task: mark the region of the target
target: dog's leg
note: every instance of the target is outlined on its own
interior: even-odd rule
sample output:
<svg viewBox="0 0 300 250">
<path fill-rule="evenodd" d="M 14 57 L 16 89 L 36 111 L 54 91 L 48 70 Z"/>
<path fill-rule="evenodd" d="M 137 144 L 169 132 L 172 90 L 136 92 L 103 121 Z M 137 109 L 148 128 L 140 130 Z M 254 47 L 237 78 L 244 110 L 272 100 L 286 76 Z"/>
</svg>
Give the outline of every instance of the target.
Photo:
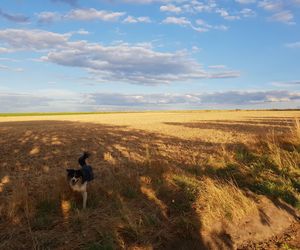
<svg viewBox="0 0 300 250">
<path fill-rule="evenodd" d="M 87 208 L 86 207 L 87 197 L 87 193 L 85 190 L 83 193 L 82 191 L 83 201 L 83 209 Z"/>
</svg>

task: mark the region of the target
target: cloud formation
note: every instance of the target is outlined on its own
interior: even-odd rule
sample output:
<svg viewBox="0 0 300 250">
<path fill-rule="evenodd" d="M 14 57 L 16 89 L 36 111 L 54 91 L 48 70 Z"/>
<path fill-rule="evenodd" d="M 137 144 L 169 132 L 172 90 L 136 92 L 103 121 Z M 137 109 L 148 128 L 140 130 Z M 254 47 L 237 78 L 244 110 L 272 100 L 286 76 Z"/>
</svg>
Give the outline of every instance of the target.
<svg viewBox="0 0 300 250">
<path fill-rule="evenodd" d="M 120 2 L 140 4 L 146 4 L 161 3 L 160 11 L 170 13 L 178 14 L 182 14 L 186 13 L 191 14 L 207 13 L 216 14 L 220 15 L 224 19 L 229 21 L 240 20 L 243 18 L 247 18 L 256 16 L 256 11 L 252 8 L 257 7 L 269 12 L 273 12 L 272 16 L 266 19 L 289 24 L 294 24 L 294 12 L 293 8 L 300 6 L 300 0 L 285 0 L 287 1 L 279 0 L 235 0 L 239 7 L 243 7 L 247 6 L 246 8 L 239 10 L 235 10 L 226 4 L 225 1 L 207 0 L 202 1 L 176 0 L 120 0 Z"/>
<path fill-rule="evenodd" d="M 111 21 L 115 21 L 117 20 L 122 16 L 126 14 L 123 12 L 114 12 L 102 10 L 97 10 L 93 8 L 88 8 L 90 9 L 76 9 L 72 10 L 62 17 L 65 19 L 70 20 L 75 20 L 88 21 L 92 20 Z"/>
<path fill-rule="evenodd" d="M 258 2 L 258 6 L 268 12 L 273 12 L 273 14 L 268 18 L 266 18 L 270 21 L 273 21 L 280 22 L 285 24 L 292 25 L 296 24 L 295 20 L 295 16 L 293 11 L 294 7 L 299 7 L 300 5 L 300 4 L 299 0 L 285 0 L 287 1 L 279 0 L 262 0 Z"/>
<path fill-rule="evenodd" d="M 15 50 L 46 51 L 45 55 L 40 58 L 43 62 L 49 62 L 64 66 L 81 68 L 87 70 L 93 77 L 96 80 L 111 82 L 125 82 L 135 84 L 147 85 L 168 84 L 175 81 L 180 82 L 189 80 L 227 78 L 234 78 L 239 76 L 239 72 L 227 70 L 219 72 L 212 72 L 204 70 L 202 66 L 185 52 L 179 51 L 171 53 L 163 52 L 157 52 L 147 45 L 143 44 L 135 44 L 131 45 L 124 43 L 108 46 L 103 45 L 80 40 L 76 41 L 70 41 L 71 33 L 61 34 L 40 30 L 27 30 L 8 29 L 4 30 L 0 30 L 0 42 L 7 46 L 7 49 Z"/>
<path fill-rule="evenodd" d="M 178 107 L 191 109 L 222 108 L 226 105 L 227 107 L 252 108 L 258 107 L 271 108 L 279 108 L 288 103 L 289 107 L 297 107 L 300 103 L 300 93 L 296 92 L 280 91 L 234 91 L 191 94 L 131 94 L 109 93 L 94 93 L 78 94 L 73 92 L 62 90 L 53 90 L 42 90 L 35 92 L 28 93 L 0 92 L 0 112 L 42 111 L 86 111 L 109 110 L 145 110 L 150 109 L 154 110 L 165 109 L 178 109 Z"/>
<path fill-rule="evenodd" d="M 17 112 L 28 111 L 28 107 L 30 111 L 30 109 L 36 107 L 36 110 L 40 110 L 44 107 L 48 107 L 49 101 L 51 101 L 51 98 L 47 97 L 41 97 L 32 95 L 34 94 L 10 93 L 0 92 L 0 112 Z"/>
<path fill-rule="evenodd" d="M 287 10 L 283 11 L 281 11 L 277 13 L 276 13 L 269 18 L 269 20 L 274 21 L 275 21 L 291 25 L 295 24 L 296 23 L 292 20 L 294 20 L 294 16 L 292 12 Z"/>
<path fill-rule="evenodd" d="M 183 10 L 179 7 L 171 4 L 167 5 L 163 5 L 160 7 L 160 11 L 165 12 L 170 12 L 179 13 Z"/>
<path fill-rule="evenodd" d="M 56 12 L 53 12 L 45 11 L 37 14 L 38 23 L 47 24 L 45 23 L 50 23 L 61 20 L 62 16 L 62 15 Z"/>
<path fill-rule="evenodd" d="M 174 82 L 208 78 L 227 78 L 238 77 L 239 73 L 234 71 L 214 72 L 208 72 L 203 69 L 199 63 L 182 52 L 167 53 L 157 52 L 150 48 L 139 45 L 120 44 L 112 46 L 105 46 L 98 44 L 93 44 L 83 42 L 79 43 L 69 43 L 68 47 L 62 50 L 50 52 L 42 58 L 45 61 L 54 63 L 65 66 L 85 68 L 91 73 L 94 79 L 98 79 L 109 82 L 126 82 L 134 84 L 148 85 L 167 84 Z"/>
<path fill-rule="evenodd" d="M 184 26 L 190 26 L 191 24 L 191 22 L 185 17 L 169 17 L 165 18 L 162 22 L 162 23 L 167 24 L 174 24 Z"/>
<path fill-rule="evenodd" d="M 203 20 L 201 19 L 197 19 L 195 22 L 195 24 L 191 24 L 193 23 L 185 17 L 177 17 L 171 16 L 166 18 L 161 22 L 164 24 L 169 24 L 178 25 L 183 27 L 187 27 L 191 28 L 196 31 L 201 32 L 206 32 L 212 30 L 212 29 L 225 31 L 229 29 L 228 26 L 222 25 L 213 25 L 209 24 Z"/>
<path fill-rule="evenodd" d="M 258 7 L 262 8 L 267 11 L 280 11 L 283 7 L 283 2 L 279 0 L 263 0 L 258 3 Z"/>
<path fill-rule="evenodd" d="M 238 20 L 242 18 L 238 15 L 233 15 L 228 12 L 228 11 L 223 8 L 220 8 L 216 10 L 216 14 L 217 13 L 226 20 Z"/>
<path fill-rule="evenodd" d="M 66 21 L 70 20 L 81 21 L 89 21 L 96 20 L 110 22 L 114 22 L 127 13 L 123 12 L 117 12 L 102 10 L 98 10 L 94 8 L 88 8 L 86 9 L 73 9 L 68 12 L 64 14 L 63 14 L 56 12 L 51 12 L 47 11 L 43 12 L 37 14 L 37 18 L 39 23 L 49 23 L 57 21 L 61 21 L 65 20 Z"/>
<path fill-rule="evenodd" d="M 96 106 L 136 106 L 136 107 L 143 106 L 146 108 L 150 106 L 153 107 L 158 107 L 168 105 L 187 105 L 200 108 L 209 105 L 215 105 L 219 106 L 226 105 L 231 105 L 246 106 L 259 104 L 274 103 L 287 102 L 300 101 L 300 93 L 296 93 L 285 91 L 229 91 L 225 92 L 202 93 L 198 94 L 128 94 L 106 93 L 96 93 L 86 94 L 84 99 L 87 104 L 92 104 Z"/>
<path fill-rule="evenodd" d="M 123 23 L 150 23 L 151 21 L 151 19 L 150 18 L 145 16 L 139 17 L 127 16 L 129 17 L 126 17 L 123 21 Z"/>
<path fill-rule="evenodd" d="M 11 29 L 5 29 L 0 31 L 0 46 L 2 42 L 2 44 L 6 45 L 8 50 L 12 51 L 23 50 L 31 50 L 35 51 L 42 50 L 47 50 L 57 48 L 66 45 L 69 38 L 71 34 L 60 34 L 46 31 L 42 30 L 33 30 Z"/>
</svg>

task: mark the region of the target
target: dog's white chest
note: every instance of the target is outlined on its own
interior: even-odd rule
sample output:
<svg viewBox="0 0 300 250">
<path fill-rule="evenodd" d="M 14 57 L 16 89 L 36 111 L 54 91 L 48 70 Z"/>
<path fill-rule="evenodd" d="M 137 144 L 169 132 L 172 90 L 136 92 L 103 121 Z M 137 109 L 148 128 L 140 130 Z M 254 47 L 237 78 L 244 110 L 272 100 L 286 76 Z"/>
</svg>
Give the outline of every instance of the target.
<svg viewBox="0 0 300 250">
<path fill-rule="evenodd" d="M 80 192 L 86 192 L 87 182 L 84 182 L 83 184 L 79 182 L 74 185 L 70 184 L 70 186 L 73 191 Z"/>
</svg>

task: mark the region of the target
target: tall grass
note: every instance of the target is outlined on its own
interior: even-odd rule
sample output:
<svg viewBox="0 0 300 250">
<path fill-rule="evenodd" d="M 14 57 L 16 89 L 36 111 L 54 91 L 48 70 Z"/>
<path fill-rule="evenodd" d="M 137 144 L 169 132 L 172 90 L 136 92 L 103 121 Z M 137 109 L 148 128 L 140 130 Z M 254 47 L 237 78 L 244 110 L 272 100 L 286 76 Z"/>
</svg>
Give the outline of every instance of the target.
<svg viewBox="0 0 300 250">
<path fill-rule="evenodd" d="M 294 129 L 291 131 L 294 131 L 294 138 L 295 138 L 297 143 L 300 143 L 300 120 L 296 118 L 295 119 Z"/>
<path fill-rule="evenodd" d="M 272 161 L 274 164 L 278 169 L 283 176 L 288 177 L 295 171 L 297 171 L 298 167 L 297 161 L 299 160 L 299 156 L 295 149 L 291 152 L 284 150 L 280 147 L 280 143 L 276 137 L 274 131 L 273 131 L 267 142 L 269 152 L 269 156 Z M 295 137 L 291 137 L 291 141 L 300 142 L 300 136 L 299 138 Z M 293 134 L 297 136 L 298 136 L 297 130 L 297 126 Z"/>
<path fill-rule="evenodd" d="M 263 167 L 256 179 L 256 181 L 253 185 L 254 189 L 273 198 L 280 199 L 299 209 L 300 209 L 300 198 L 299 194 L 300 180 L 300 171 L 299 167 L 300 161 L 300 154 L 299 150 L 300 142 L 300 123 L 298 119 L 295 119 L 294 126 L 290 126 L 290 133 L 283 136 L 277 136 L 274 130 L 267 136 L 266 144 L 267 144 L 266 152 L 264 154 L 264 158 L 260 157 Z"/>
<path fill-rule="evenodd" d="M 220 223 L 225 220 L 229 222 L 236 222 L 243 218 L 248 214 L 253 211 L 256 207 L 254 201 L 245 195 L 238 187 L 233 180 L 229 181 L 219 181 L 206 178 L 201 182 L 200 191 L 202 195 L 197 196 L 196 208 L 202 219 L 203 225 L 209 228 L 217 221 Z"/>
</svg>

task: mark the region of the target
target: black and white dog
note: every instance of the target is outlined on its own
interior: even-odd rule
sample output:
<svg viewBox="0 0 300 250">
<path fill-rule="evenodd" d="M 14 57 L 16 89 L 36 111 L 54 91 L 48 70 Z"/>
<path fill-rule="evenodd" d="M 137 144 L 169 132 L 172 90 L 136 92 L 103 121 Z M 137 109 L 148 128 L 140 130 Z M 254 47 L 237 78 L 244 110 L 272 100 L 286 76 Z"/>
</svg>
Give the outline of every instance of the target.
<svg viewBox="0 0 300 250">
<path fill-rule="evenodd" d="M 91 155 L 87 152 L 85 152 L 79 157 L 78 161 L 81 167 L 81 169 L 67 169 L 67 176 L 69 184 L 72 190 L 81 193 L 83 198 L 83 206 L 84 210 L 86 208 L 87 196 L 87 183 L 92 180 L 94 179 L 93 171 L 91 166 L 86 164 L 86 159 Z"/>
</svg>

